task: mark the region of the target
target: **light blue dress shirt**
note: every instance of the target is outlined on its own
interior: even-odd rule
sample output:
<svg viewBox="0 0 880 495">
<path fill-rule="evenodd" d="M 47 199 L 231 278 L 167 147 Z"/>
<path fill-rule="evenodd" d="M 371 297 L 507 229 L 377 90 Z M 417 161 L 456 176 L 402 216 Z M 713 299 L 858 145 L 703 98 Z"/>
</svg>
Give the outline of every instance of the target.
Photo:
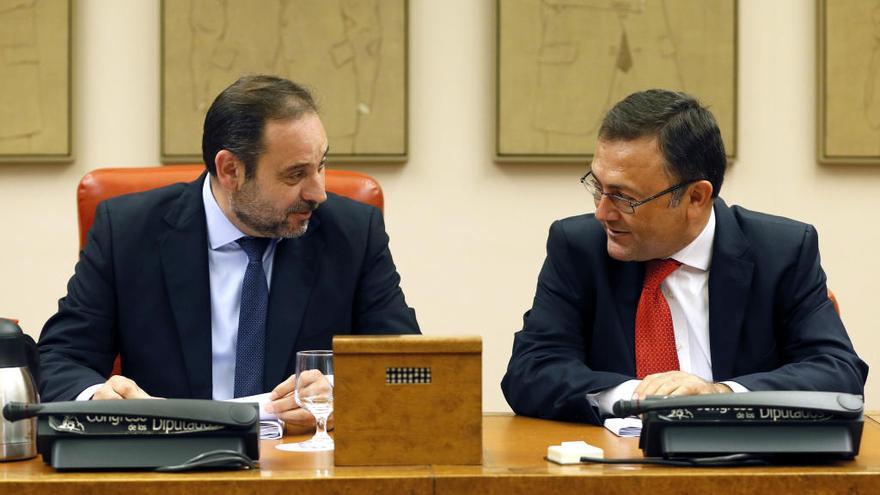
<svg viewBox="0 0 880 495">
<path fill-rule="evenodd" d="M 210 174 L 205 179 L 202 192 L 207 223 L 208 259 L 211 305 L 212 349 L 212 370 L 213 400 L 224 400 L 233 398 L 235 369 L 241 290 L 248 259 L 246 254 L 236 241 L 246 235 L 234 226 L 219 207 L 211 191 Z M 277 240 L 273 240 L 267 248 L 263 256 L 263 265 L 267 281 L 271 288 L 271 276 Z"/>
</svg>

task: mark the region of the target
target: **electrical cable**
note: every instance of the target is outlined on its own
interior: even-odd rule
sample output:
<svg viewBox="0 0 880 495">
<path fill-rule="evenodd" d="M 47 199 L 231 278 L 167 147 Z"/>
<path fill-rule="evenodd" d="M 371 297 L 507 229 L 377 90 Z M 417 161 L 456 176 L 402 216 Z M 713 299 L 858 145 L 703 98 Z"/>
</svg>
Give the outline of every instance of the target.
<svg viewBox="0 0 880 495">
<path fill-rule="evenodd" d="M 246 455 L 234 450 L 215 450 L 202 453 L 191 458 L 181 464 L 159 467 L 154 470 L 158 472 L 182 472 L 200 469 L 258 469 L 258 463 Z"/>
<path fill-rule="evenodd" d="M 580 461 L 584 463 L 609 464 L 637 464 L 658 465 L 692 467 L 723 467 L 746 466 L 764 466 L 772 464 L 768 459 L 750 454 L 740 453 L 728 455 L 711 457 L 672 457 L 668 458 L 654 457 L 623 459 L 611 459 L 587 457 L 581 457 Z"/>
</svg>

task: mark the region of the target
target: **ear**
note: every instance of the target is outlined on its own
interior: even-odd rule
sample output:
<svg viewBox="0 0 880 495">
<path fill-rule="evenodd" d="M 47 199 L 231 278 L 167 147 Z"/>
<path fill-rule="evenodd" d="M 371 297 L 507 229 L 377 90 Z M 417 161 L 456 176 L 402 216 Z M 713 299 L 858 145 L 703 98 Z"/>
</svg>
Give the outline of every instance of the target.
<svg viewBox="0 0 880 495">
<path fill-rule="evenodd" d="M 711 208 L 713 203 L 712 193 L 714 188 L 708 180 L 700 180 L 691 185 L 686 192 L 686 197 L 688 204 L 689 213 L 700 214 L 707 208 Z"/>
<path fill-rule="evenodd" d="M 222 188 L 227 191 L 237 191 L 245 181 L 245 170 L 244 165 L 230 150 L 222 149 L 215 156 L 215 164 L 217 175 L 217 179 Z"/>
</svg>

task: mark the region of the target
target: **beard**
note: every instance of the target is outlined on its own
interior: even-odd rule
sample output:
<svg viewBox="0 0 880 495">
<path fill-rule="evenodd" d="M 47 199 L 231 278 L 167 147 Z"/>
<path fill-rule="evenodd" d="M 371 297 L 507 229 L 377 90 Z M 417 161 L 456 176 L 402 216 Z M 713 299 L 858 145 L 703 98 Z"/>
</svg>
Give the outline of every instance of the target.
<svg viewBox="0 0 880 495">
<path fill-rule="evenodd" d="M 230 204 L 233 214 L 246 226 L 262 237 L 277 238 L 296 238 L 305 234 L 308 228 L 309 219 L 307 219 L 291 224 L 290 215 L 298 213 L 310 213 L 318 208 L 318 203 L 314 201 L 298 201 L 284 210 L 277 209 L 259 195 L 259 191 L 254 181 L 247 181 L 241 190 L 230 193 Z"/>
</svg>

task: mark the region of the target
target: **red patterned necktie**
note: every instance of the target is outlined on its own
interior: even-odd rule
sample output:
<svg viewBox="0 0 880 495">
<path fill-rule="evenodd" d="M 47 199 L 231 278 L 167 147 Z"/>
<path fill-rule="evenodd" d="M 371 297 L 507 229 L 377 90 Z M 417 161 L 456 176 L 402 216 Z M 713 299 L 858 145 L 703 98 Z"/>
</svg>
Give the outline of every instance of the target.
<svg viewBox="0 0 880 495">
<path fill-rule="evenodd" d="M 642 379 L 647 375 L 679 369 L 672 319 L 668 304 L 660 288 L 662 281 L 680 266 L 680 262 L 670 259 L 652 260 L 646 263 L 646 273 L 636 315 L 635 332 L 635 346 L 637 378 Z"/>
</svg>

